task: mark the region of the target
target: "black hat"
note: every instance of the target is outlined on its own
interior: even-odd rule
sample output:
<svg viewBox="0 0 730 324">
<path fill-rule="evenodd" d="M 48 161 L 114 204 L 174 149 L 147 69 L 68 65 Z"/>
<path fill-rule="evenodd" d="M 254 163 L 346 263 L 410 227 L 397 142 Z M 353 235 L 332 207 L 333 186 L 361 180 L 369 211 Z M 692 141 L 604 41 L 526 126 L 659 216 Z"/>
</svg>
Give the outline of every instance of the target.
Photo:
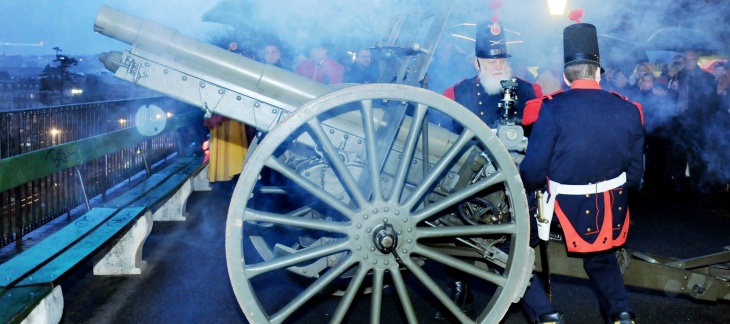
<svg viewBox="0 0 730 324">
<path fill-rule="evenodd" d="M 507 58 L 512 56 L 507 54 L 505 37 L 501 22 L 483 21 L 478 23 L 477 22 L 476 30 L 475 55 L 479 58 L 486 58 L 490 59 L 499 58 Z"/>
<path fill-rule="evenodd" d="M 593 63 L 601 66 L 596 28 L 593 24 L 580 23 L 567 26 L 563 31 L 564 57 L 565 67 L 576 64 Z"/>
</svg>

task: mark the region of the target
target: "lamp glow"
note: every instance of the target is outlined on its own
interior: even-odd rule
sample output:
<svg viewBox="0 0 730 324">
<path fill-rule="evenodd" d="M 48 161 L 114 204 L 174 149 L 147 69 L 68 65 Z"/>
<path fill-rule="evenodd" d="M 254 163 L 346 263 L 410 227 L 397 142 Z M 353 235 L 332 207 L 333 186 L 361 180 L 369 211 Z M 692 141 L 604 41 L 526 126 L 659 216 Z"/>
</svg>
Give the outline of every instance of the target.
<svg viewBox="0 0 730 324">
<path fill-rule="evenodd" d="M 548 0 L 548 3 L 550 14 L 556 16 L 561 16 L 564 14 L 567 2 L 567 0 Z"/>
</svg>

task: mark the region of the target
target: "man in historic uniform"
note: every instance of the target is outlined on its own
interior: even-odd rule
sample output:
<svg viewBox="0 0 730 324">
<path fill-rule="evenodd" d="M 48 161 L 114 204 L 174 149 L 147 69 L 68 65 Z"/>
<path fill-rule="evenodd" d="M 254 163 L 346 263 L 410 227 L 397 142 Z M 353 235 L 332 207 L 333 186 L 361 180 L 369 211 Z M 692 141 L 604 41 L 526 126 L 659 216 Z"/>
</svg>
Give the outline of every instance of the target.
<svg viewBox="0 0 730 324">
<path fill-rule="evenodd" d="M 494 21 L 485 21 L 477 23 L 474 67 L 478 74 L 470 79 L 466 79 L 446 90 L 443 95 L 460 103 L 474 113 L 491 128 L 496 128 L 500 122 L 501 114 L 499 103 L 503 98 L 503 89 L 501 84 L 502 80 L 508 80 L 514 75 L 506 59 L 511 57 L 507 52 L 504 31 L 500 22 Z M 524 103 L 531 99 L 543 96 L 539 85 L 529 83 L 518 78 L 516 115 L 509 117 L 522 118 Z M 461 131 L 461 125 L 454 125 L 454 130 Z"/>
<path fill-rule="evenodd" d="M 507 60 L 510 56 L 507 52 L 504 31 L 500 22 L 494 19 L 477 23 L 474 66 L 478 75 L 472 78 L 464 80 L 445 91 L 444 95 L 458 102 L 469 109 L 491 128 L 497 128 L 502 117 L 502 113 L 499 103 L 504 97 L 501 81 L 510 80 L 513 75 Z M 550 303 L 543 289 L 539 278 L 533 277 L 523 299 L 522 307 L 530 322 L 538 320 L 542 323 L 552 322 L 563 314 L 556 311 Z M 450 297 L 465 312 L 473 311 L 473 299 L 469 285 L 470 277 L 459 271 L 446 267 L 446 276 Z M 517 78 L 517 100 L 516 109 L 509 118 L 522 118 L 526 101 L 543 95 L 540 86 Z M 436 308 L 430 316 L 441 320 L 446 317 Z M 454 123 L 454 131 L 461 131 L 461 125 Z M 538 242 L 536 237 L 533 241 L 535 246 Z"/>
<path fill-rule="evenodd" d="M 547 186 L 545 216 L 553 217 L 553 211 L 562 226 L 568 251 L 582 256 L 585 271 L 596 287 L 602 316 L 612 323 L 633 323 L 634 315 L 630 310 L 621 271 L 613 249 L 626 242 L 629 224 L 628 189 L 639 184 L 643 172 L 642 160 L 644 136 L 641 106 L 630 102 L 619 95 L 602 90 L 599 85 L 602 71 L 595 25 L 579 23 L 564 28 L 564 79 L 571 89 L 528 102 L 525 112 L 524 123 L 534 122 L 526 155 L 519 168 L 526 190 L 539 190 Z"/>
</svg>

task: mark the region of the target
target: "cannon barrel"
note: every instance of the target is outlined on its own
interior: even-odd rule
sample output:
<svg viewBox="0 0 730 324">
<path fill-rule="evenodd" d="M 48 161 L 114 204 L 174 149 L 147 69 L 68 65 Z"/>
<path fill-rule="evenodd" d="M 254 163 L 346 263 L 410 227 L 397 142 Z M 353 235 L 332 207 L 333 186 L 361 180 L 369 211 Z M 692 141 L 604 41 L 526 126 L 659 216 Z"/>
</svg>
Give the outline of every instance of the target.
<svg viewBox="0 0 730 324">
<path fill-rule="evenodd" d="M 329 87 L 293 73 L 288 72 L 270 65 L 263 64 L 223 49 L 179 33 L 175 29 L 147 20 L 135 17 L 107 6 L 103 6 L 98 13 L 94 25 L 94 30 L 99 33 L 134 46 L 136 50 L 152 53 L 161 57 L 167 58 L 198 71 L 202 71 L 211 76 L 221 80 L 254 88 L 261 93 L 268 96 L 280 99 L 294 106 L 298 106 L 332 90 Z"/>
<path fill-rule="evenodd" d="M 269 64 L 264 64 L 179 33 L 174 29 L 158 23 L 136 17 L 107 6 L 102 6 L 94 22 L 94 30 L 101 34 L 132 45 L 131 51 L 103 53 L 100 57 L 105 66 L 119 78 L 148 88 L 211 112 L 237 120 L 261 130 L 270 131 L 276 124 L 303 104 L 346 85 L 328 86 Z M 397 129 L 410 126 L 410 116 L 391 118 L 392 108 L 375 111 L 378 124 L 385 130 L 392 132 L 391 139 L 380 148 L 387 150 L 399 148 L 405 140 Z M 428 152 L 436 162 L 457 136 L 444 128 L 431 124 L 427 130 L 433 138 L 429 143 Z M 358 117 L 343 116 L 337 120 L 324 122 L 343 132 L 361 136 L 353 133 L 362 124 Z"/>
</svg>

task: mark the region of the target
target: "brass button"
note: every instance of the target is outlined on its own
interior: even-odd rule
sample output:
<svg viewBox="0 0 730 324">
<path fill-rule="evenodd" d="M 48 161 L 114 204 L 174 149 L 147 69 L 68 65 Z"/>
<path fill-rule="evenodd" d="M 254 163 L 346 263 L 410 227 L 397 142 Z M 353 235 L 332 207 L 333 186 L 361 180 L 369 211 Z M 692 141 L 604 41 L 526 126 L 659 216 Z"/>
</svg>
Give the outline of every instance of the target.
<svg viewBox="0 0 730 324">
<path fill-rule="evenodd" d="M 484 103 L 481 101 L 479 101 L 478 104 L 481 105 Z"/>
<path fill-rule="evenodd" d="M 623 193 L 622 189 L 621 191 L 620 189 L 619 194 L 622 195 Z"/>
<path fill-rule="evenodd" d="M 587 232 L 590 232 L 591 230 L 591 228 L 587 228 Z"/>
<path fill-rule="evenodd" d="M 480 95 L 482 94 L 479 92 L 477 92 L 478 97 Z"/>
<path fill-rule="evenodd" d="M 618 210 L 621 211 L 624 209 L 622 207 L 618 207 Z"/>
<path fill-rule="evenodd" d="M 484 112 L 480 112 L 480 115 L 484 115 Z"/>
<path fill-rule="evenodd" d="M 589 198 L 590 196 L 590 194 L 586 194 L 586 198 Z"/>
<path fill-rule="evenodd" d="M 616 225 L 618 226 L 616 227 L 619 227 L 620 229 L 621 225 L 620 223 Z"/>
<path fill-rule="evenodd" d="M 586 215 L 589 215 L 590 213 L 590 211 L 588 210 L 586 210 Z"/>
</svg>

